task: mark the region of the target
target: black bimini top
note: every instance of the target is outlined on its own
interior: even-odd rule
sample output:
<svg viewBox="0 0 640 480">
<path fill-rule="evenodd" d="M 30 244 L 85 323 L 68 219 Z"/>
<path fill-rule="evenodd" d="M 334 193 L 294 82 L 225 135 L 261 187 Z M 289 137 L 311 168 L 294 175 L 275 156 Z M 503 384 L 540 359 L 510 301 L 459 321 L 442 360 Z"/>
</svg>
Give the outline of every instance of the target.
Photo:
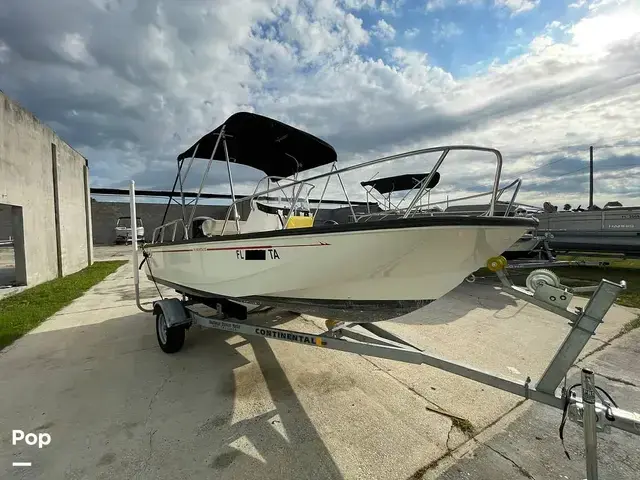
<svg viewBox="0 0 640 480">
<path fill-rule="evenodd" d="M 413 189 L 429 176 L 430 173 L 422 173 L 418 174 L 406 174 L 372 180 L 360 183 L 363 187 L 370 186 L 376 189 L 379 193 L 384 194 L 396 191 L 404 191 Z M 436 171 L 427 188 L 432 189 L 439 183 L 440 177 L 440 173 Z"/>
<path fill-rule="evenodd" d="M 224 123 L 198 140 L 194 145 L 178 156 L 178 161 L 190 158 L 195 154 L 195 158 L 210 159 L 223 125 L 230 161 L 255 168 L 262 171 L 269 176 L 288 177 L 296 173 L 332 163 L 337 160 L 337 153 L 330 144 L 308 133 L 273 119 L 249 112 L 238 112 L 229 117 Z M 221 140 L 215 153 L 214 160 L 226 161 L 224 147 Z"/>
</svg>

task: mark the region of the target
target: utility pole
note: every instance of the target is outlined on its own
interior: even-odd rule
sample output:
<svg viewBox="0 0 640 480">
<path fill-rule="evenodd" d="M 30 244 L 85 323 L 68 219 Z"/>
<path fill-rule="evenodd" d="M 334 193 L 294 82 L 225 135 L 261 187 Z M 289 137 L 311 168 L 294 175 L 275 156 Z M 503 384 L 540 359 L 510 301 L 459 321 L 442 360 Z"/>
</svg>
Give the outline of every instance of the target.
<svg viewBox="0 0 640 480">
<path fill-rule="evenodd" d="M 588 209 L 591 210 L 593 207 L 593 146 L 590 146 L 590 175 L 589 196 L 589 205 Z"/>
</svg>

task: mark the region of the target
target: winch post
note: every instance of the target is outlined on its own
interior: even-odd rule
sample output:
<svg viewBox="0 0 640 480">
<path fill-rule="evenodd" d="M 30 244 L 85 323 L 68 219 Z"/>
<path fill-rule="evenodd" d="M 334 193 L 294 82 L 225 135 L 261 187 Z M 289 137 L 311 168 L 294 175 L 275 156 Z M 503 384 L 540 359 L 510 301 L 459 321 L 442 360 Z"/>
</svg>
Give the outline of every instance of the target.
<svg viewBox="0 0 640 480">
<path fill-rule="evenodd" d="M 582 392 L 583 414 L 583 426 L 585 445 L 586 468 L 587 480 L 597 480 L 598 476 L 597 443 L 597 432 L 596 428 L 597 422 L 595 403 L 596 399 L 595 380 L 593 371 L 585 368 L 581 373 Z"/>
<path fill-rule="evenodd" d="M 560 384 L 568 371 L 575 362 L 598 327 L 602 322 L 603 317 L 613 304 L 625 285 L 618 285 L 610 281 L 603 279 L 581 313 L 577 314 L 571 330 L 557 351 L 552 360 L 536 385 L 536 389 L 544 392 L 553 393 Z"/>
<path fill-rule="evenodd" d="M 543 298 L 538 298 L 535 292 L 515 286 L 511 281 L 506 272 L 507 262 L 505 257 L 491 257 L 487 262 L 487 268 L 496 274 L 503 285 L 504 289 L 518 298 L 564 317 L 571 321 L 572 329 L 564 340 L 535 387 L 536 391 L 554 395 L 556 390 L 602 321 L 605 315 L 615 302 L 616 298 L 626 287 L 626 283 L 622 281 L 618 284 L 602 278 L 584 309 L 577 309 L 573 312 Z M 554 296 L 560 297 L 569 288 L 558 283 L 558 285 L 544 285 L 540 287 L 552 291 Z M 530 275 L 536 274 L 534 270 Z"/>
</svg>

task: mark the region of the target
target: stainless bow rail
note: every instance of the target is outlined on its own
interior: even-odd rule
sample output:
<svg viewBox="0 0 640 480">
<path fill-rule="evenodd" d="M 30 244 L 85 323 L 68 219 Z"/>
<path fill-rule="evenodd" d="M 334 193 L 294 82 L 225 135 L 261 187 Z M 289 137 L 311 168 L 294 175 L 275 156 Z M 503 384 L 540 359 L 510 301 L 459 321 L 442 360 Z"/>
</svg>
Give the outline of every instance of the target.
<svg viewBox="0 0 640 480">
<path fill-rule="evenodd" d="M 366 193 L 367 212 L 354 217 L 354 221 L 358 222 L 364 219 L 374 218 L 378 220 L 382 220 L 395 215 L 404 214 L 409 207 L 401 207 L 402 202 L 415 190 L 420 188 L 424 183 L 426 179 L 424 179 L 407 192 L 400 201 L 394 204 L 391 201 L 390 194 L 386 200 L 390 207 L 378 212 L 371 212 L 369 201 L 369 196 L 379 204 L 385 204 L 384 197 L 381 201 L 373 192 L 373 185 L 369 188 L 363 187 Z M 452 213 L 445 210 L 434 210 L 440 205 L 445 205 L 449 208 L 449 204 L 467 200 L 475 199 L 493 194 L 493 190 L 485 192 L 433 202 L 428 200 L 426 205 L 421 203 L 409 213 L 409 216 L 424 215 L 430 215 L 432 216 Z M 504 193 L 506 191 L 514 187 L 514 191 L 502 216 L 508 216 L 516 202 L 516 199 L 522 184 L 522 178 L 517 178 L 507 185 L 498 189 L 495 199 L 496 203 Z M 490 210 L 491 204 L 483 213 L 476 210 L 458 210 L 454 214 L 477 214 L 481 216 L 493 215 Z M 420 200 L 433 189 L 428 189 L 428 192 L 423 190 L 421 195 L 417 193 L 414 197 Z M 426 206 L 426 210 L 421 209 Z"/>
</svg>

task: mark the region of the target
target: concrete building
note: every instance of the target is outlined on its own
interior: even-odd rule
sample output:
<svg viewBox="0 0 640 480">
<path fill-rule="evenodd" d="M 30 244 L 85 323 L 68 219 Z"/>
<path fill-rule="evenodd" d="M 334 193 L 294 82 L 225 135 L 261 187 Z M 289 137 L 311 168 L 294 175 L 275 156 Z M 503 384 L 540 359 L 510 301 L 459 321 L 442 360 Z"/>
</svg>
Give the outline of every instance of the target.
<svg viewBox="0 0 640 480">
<path fill-rule="evenodd" d="M 88 162 L 85 158 L 62 140 L 48 127 L 16 102 L 0 91 L 0 241 L 5 243 L 0 256 L 4 259 L 8 258 L 6 242 L 10 236 L 13 241 L 13 262 L 15 266 L 11 283 L 30 286 L 75 272 L 91 264 L 93 260 Z M 7 283 L 7 268 L 1 281 Z"/>
</svg>

